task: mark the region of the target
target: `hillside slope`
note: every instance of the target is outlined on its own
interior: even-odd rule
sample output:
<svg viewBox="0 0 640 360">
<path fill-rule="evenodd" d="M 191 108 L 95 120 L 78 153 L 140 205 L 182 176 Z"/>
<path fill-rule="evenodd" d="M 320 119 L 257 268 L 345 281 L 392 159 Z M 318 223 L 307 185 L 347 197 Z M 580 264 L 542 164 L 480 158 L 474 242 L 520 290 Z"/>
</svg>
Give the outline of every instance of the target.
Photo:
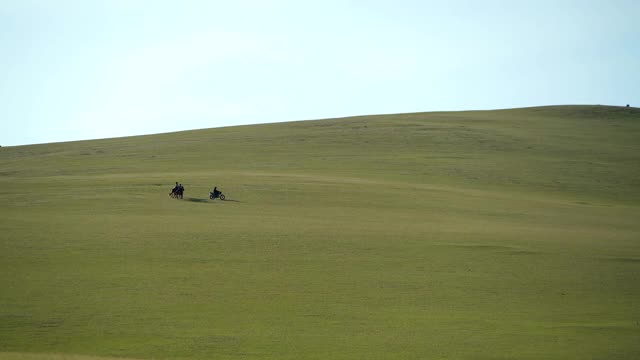
<svg viewBox="0 0 640 360">
<path fill-rule="evenodd" d="M 636 285 L 640 275 L 640 110 L 598 106 L 556 106 L 510 110 L 384 115 L 210 129 L 126 138 L 0 148 L 0 358 L 79 358 L 86 356 L 183 359 L 187 358 L 334 359 L 442 358 L 461 359 L 573 359 L 596 358 L 627 359 L 640 357 L 640 289 Z M 187 187 L 184 200 L 170 199 L 167 194 L 176 180 Z M 208 193 L 215 184 L 228 196 L 225 202 L 208 200 Z"/>
<path fill-rule="evenodd" d="M 550 107 L 492 111 L 403 114 L 233 127 L 136 137 L 4 148 L 0 154 L 3 176 L 22 177 L 80 174 L 164 173 L 251 171 L 313 175 L 327 174 L 371 179 L 479 187 L 510 188 L 612 198 L 616 200 L 639 199 L 637 190 L 640 171 L 638 164 L 638 140 L 640 133 L 640 109 L 594 106 L 557 106 Z"/>
</svg>

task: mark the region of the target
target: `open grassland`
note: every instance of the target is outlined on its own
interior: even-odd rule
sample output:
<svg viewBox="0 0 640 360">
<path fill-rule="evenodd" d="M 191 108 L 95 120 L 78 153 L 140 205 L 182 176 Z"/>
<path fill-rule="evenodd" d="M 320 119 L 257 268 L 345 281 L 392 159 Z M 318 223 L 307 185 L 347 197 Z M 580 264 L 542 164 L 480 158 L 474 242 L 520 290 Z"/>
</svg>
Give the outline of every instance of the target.
<svg viewBox="0 0 640 360">
<path fill-rule="evenodd" d="M 211 129 L 149 136 L 2 148 L 0 156 L 0 360 L 97 360 L 91 356 L 171 359 L 640 359 L 640 110 L 593 106 L 567 106 L 480 112 L 402 114 Z M 175 180 L 186 186 L 184 200 L 170 199 L 167 195 Z M 208 200 L 208 193 L 215 184 L 228 196 L 225 202 Z"/>
</svg>

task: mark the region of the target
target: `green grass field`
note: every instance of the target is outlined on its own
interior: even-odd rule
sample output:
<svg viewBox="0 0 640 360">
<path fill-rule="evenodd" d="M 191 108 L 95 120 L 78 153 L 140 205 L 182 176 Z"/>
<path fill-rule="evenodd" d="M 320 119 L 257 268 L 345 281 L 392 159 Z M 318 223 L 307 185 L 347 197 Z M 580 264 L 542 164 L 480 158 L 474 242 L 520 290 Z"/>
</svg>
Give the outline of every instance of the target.
<svg viewBox="0 0 640 360">
<path fill-rule="evenodd" d="M 560 106 L 480 112 L 419 113 L 233 127 L 126 138 L 0 148 L 0 360 L 99 360 L 106 357 L 158 359 L 640 359 L 640 109 L 597 106 Z M 176 180 L 186 186 L 184 200 L 171 199 L 167 195 Z M 208 200 L 208 192 L 216 185 L 226 194 L 228 201 Z"/>
</svg>

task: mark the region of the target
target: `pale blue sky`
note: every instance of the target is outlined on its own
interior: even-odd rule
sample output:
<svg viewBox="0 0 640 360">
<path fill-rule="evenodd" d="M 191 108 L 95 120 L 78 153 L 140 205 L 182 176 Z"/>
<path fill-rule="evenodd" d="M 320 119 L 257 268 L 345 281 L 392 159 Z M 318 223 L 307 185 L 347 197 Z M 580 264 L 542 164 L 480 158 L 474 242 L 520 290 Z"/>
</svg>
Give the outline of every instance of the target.
<svg viewBox="0 0 640 360">
<path fill-rule="evenodd" d="M 234 125 L 386 113 L 450 110 L 492 109 L 555 104 L 581 104 L 640 105 L 640 1 L 631 0 L 447 1 L 374 0 L 314 1 L 274 0 L 180 1 L 0 0 L 0 146 L 112 137 Z"/>
</svg>

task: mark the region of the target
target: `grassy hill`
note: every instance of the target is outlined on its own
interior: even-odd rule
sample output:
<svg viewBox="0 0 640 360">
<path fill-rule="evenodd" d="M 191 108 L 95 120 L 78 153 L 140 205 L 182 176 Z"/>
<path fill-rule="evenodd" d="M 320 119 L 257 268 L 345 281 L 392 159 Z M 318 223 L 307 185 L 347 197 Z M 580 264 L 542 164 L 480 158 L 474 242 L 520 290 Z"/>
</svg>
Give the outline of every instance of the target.
<svg viewBox="0 0 640 360">
<path fill-rule="evenodd" d="M 124 138 L 0 148 L 0 359 L 92 359 L 85 356 L 174 359 L 389 359 L 507 359 L 632 359 L 640 356 L 640 109 L 597 106 L 559 106 L 508 110 L 404 114 L 233 127 Z M 170 199 L 167 194 L 176 180 L 187 187 L 184 200 Z M 208 200 L 208 194 L 215 184 L 228 196 L 226 202 Z"/>
</svg>

